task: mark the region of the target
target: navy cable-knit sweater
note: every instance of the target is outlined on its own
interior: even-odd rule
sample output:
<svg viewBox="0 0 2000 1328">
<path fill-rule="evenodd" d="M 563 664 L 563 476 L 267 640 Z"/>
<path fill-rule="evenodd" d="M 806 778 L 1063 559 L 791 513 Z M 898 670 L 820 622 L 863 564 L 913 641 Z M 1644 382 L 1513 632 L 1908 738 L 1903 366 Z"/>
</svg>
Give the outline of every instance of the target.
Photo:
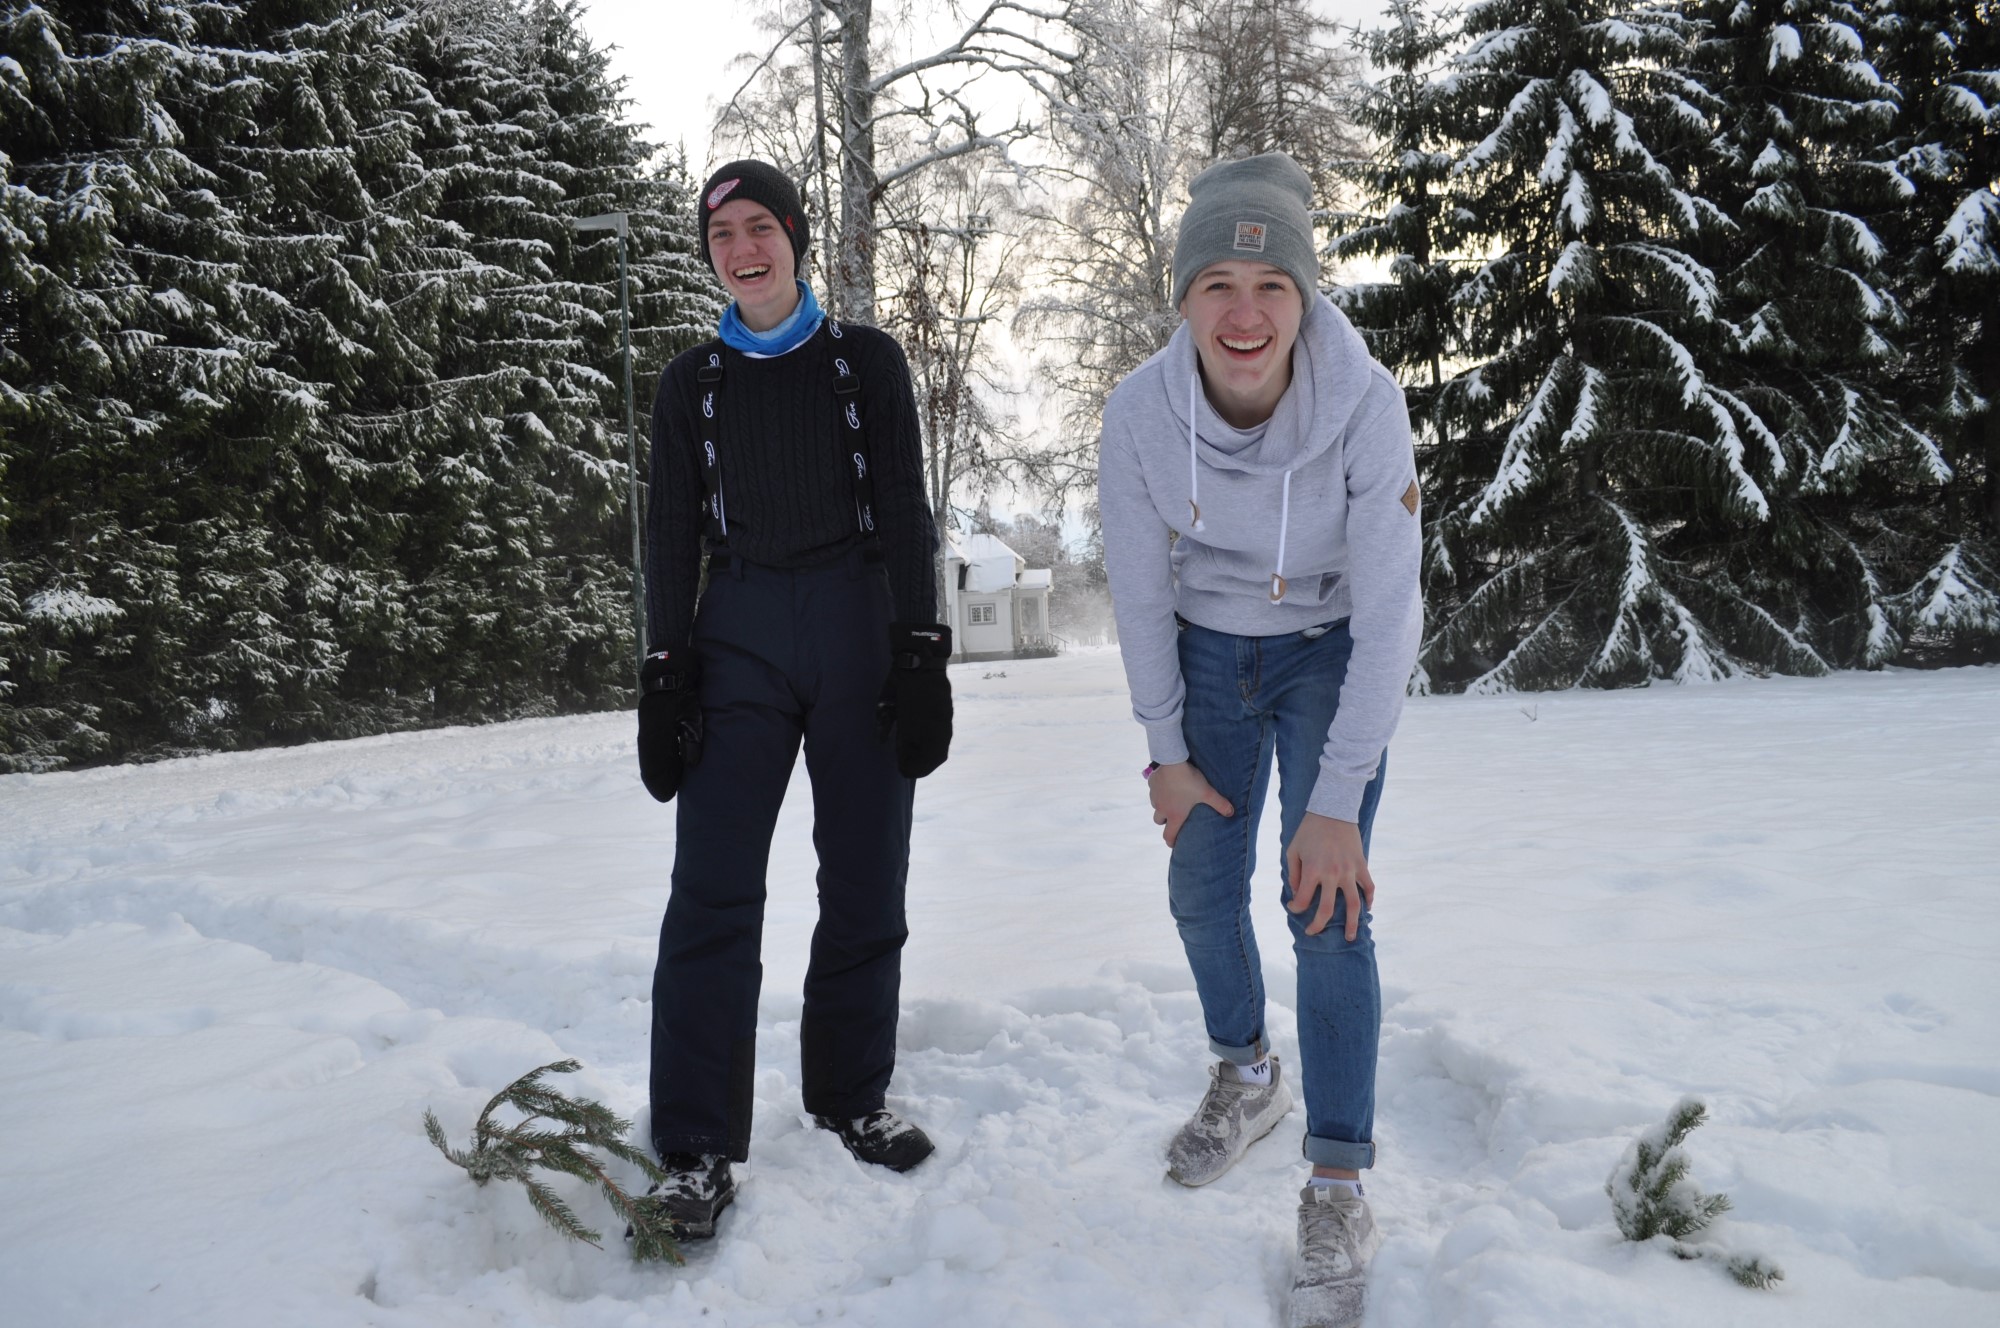
<svg viewBox="0 0 2000 1328">
<path fill-rule="evenodd" d="M 874 479 L 874 520 L 899 622 L 936 622 L 935 559 L 938 543 L 923 480 L 920 432 L 907 362 L 895 338 L 872 327 L 841 324 L 842 338 L 832 343 L 828 326 L 785 355 L 758 360 L 712 341 L 680 354 L 661 375 L 653 410 L 646 557 L 649 649 L 679 650 L 690 641 L 700 578 L 707 518 L 699 453 L 705 436 L 698 428 L 703 391 L 695 372 L 720 350 L 724 371 L 713 424 L 728 530 L 726 548 L 753 564 L 792 570 L 841 558 L 865 539 L 856 522 L 852 481 L 833 382 L 830 344 L 861 380 L 860 405 Z"/>
</svg>

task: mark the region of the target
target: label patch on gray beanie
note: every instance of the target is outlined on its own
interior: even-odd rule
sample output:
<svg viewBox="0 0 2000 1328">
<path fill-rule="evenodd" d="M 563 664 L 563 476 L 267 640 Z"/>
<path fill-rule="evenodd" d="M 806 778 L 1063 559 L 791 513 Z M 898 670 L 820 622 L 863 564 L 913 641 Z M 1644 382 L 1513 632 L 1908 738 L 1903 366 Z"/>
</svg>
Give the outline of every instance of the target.
<svg viewBox="0 0 2000 1328">
<path fill-rule="evenodd" d="M 1263 252 L 1265 248 L 1265 240 L 1266 228 L 1264 224 L 1250 221 L 1239 221 L 1236 225 L 1234 249 L 1241 251 Z"/>
</svg>

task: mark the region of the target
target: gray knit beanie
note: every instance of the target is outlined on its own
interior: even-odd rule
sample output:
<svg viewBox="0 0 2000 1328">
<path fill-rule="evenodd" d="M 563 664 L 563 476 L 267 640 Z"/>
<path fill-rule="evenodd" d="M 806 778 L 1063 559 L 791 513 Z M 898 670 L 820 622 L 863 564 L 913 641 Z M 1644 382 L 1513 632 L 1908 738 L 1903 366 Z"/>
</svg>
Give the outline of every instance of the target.
<svg viewBox="0 0 2000 1328">
<path fill-rule="evenodd" d="M 1291 275 L 1308 307 L 1317 288 L 1319 269 L 1313 243 L 1310 213 L 1312 186 L 1309 177 L 1293 159 L 1281 152 L 1214 164 L 1199 174 L 1190 185 L 1190 201 L 1181 218 L 1173 258 L 1173 304 L 1178 307 L 1201 270 L 1220 261 L 1243 260 L 1267 263 Z"/>
</svg>

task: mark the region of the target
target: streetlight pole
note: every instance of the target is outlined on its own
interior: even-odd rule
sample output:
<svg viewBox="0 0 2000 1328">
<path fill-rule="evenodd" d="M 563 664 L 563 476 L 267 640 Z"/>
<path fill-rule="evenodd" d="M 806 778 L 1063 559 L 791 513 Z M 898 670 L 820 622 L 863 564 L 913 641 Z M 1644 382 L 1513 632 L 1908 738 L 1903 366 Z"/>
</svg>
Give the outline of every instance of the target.
<svg viewBox="0 0 2000 1328">
<path fill-rule="evenodd" d="M 625 422 L 628 442 L 629 501 L 632 548 L 633 619 L 635 674 L 643 667 L 646 649 L 644 579 L 641 528 L 640 492 L 637 456 L 627 249 L 629 224 L 627 212 L 613 212 L 574 220 L 573 225 L 578 233 L 614 231 L 618 238 L 619 276 Z"/>
</svg>

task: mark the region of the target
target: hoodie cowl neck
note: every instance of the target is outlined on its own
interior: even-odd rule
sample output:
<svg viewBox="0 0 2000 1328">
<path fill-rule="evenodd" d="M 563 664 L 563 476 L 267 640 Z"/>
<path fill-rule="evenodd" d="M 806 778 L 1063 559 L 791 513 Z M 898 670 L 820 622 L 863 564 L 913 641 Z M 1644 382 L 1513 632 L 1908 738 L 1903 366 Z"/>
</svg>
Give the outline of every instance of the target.
<svg viewBox="0 0 2000 1328">
<path fill-rule="evenodd" d="M 1314 292 L 1292 352 L 1292 380 L 1269 420 L 1248 430 L 1238 430 L 1220 417 L 1202 390 L 1194 392 L 1196 455 L 1206 466 L 1251 474 L 1278 475 L 1299 468 L 1325 451 L 1339 435 L 1369 385 L 1369 361 L 1364 340 L 1324 295 Z M 1161 385 L 1167 407 L 1184 432 L 1188 427 L 1189 376 L 1198 376 L 1198 357 L 1191 329 L 1183 322 L 1166 346 Z"/>
</svg>

